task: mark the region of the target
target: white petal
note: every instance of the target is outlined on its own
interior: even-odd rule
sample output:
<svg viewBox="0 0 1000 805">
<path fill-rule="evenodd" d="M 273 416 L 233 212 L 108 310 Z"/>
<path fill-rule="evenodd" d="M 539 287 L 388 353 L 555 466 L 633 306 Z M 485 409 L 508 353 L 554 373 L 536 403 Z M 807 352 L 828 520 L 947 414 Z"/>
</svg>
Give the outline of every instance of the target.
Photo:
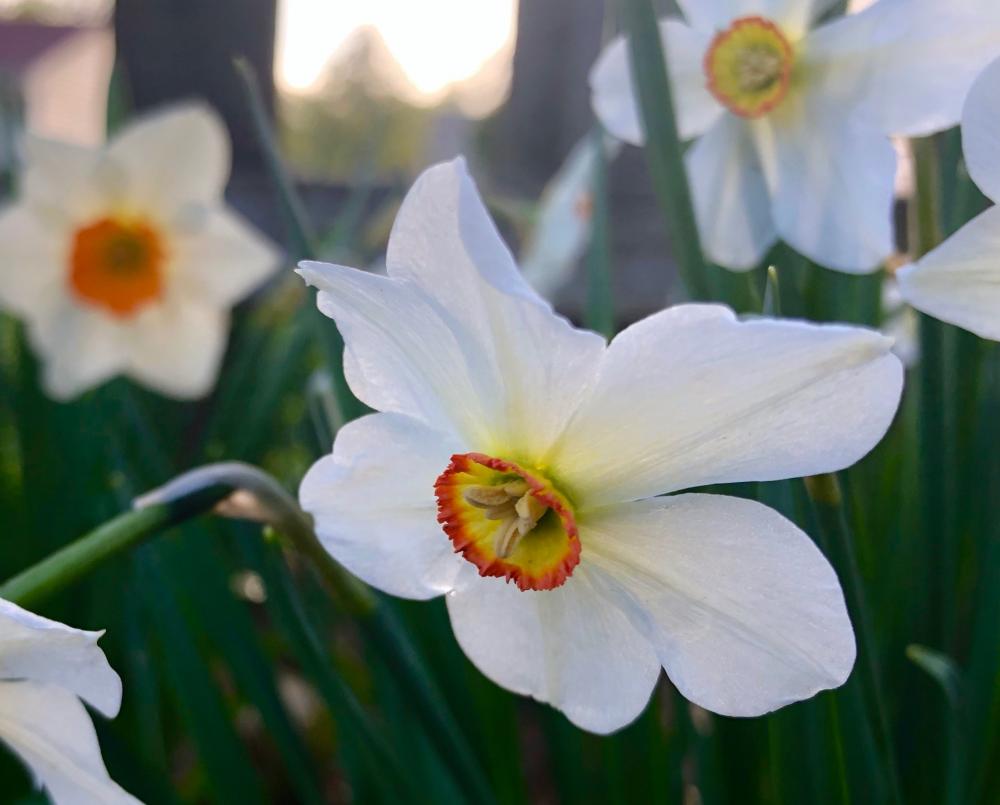
<svg viewBox="0 0 1000 805">
<path fill-rule="evenodd" d="M 222 307 L 232 306 L 247 296 L 280 267 L 280 256 L 275 246 L 237 213 L 221 206 L 202 211 L 204 217 L 193 231 L 176 233 L 171 239 L 171 246 L 177 267 L 174 280 L 180 284 L 185 293 Z"/>
<path fill-rule="evenodd" d="M 588 564 L 619 588 L 618 606 L 628 607 L 636 624 L 650 637 L 672 682 L 688 699 L 713 712 L 731 716 L 756 716 L 843 684 L 856 660 L 854 636 L 836 573 L 808 537 L 791 522 L 756 501 L 713 495 L 689 494 L 608 507 L 580 527 Z"/>
<path fill-rule="evenodd" d="M 173 298 L 149 307 L 136 315 L 134 322 L 129 323 L 126 337 L 128 349 L 128 374 L 136 380 L 162 394 L 180 399 L 198 398 L 207 394 L 214 385 L 226 346 L 229 323 L 229 314 L 199 300 L 188 298 Z"/>
<path fill-rule="evenodd" d="M 605 343 L 594 333 L 577 330 L 557 314 L 525 283 L 496 232 L 460 161 L 434 167 L 422 176 L 405 200 L 390 241 L 387 278 L 318 263 L 304 263 L 299 273 L 320 289 L 319 308 L 337 321 L 349 350 L 352 388 L 358 397 L 376 409 L 408 414 L 440 430 L 453 431 L 474 448 L 488 453 L 501 448 L 509 453 L 543 452 L 561 429 L 569 413 L 592 380 Z"/>
<path fill-rule="evenodd" d="M 19 180 L 20 197 L 33 207 L 55 218 L 64 218 L 91 212 L 99 202 L 104 187 L 100 180 L 99 166 L 101 159 L 101 149 L 83 147 L 28 135 L 23 141 L 23 165 Z"/>
<path fill-rule="evenodd" d="M 748 270 L 757 266 L 776 239 L 768 190 L 748 127 L 745 122 L 727 114 L 693 145 L 686 155 L 686 160 L 696 216 L 704 250 L 713 262 L 735 270 Z"/>
<path fill-rule="evenodd" d="M 220 117 L 208 106 L 198 103 L 172 107 L 144 117 L 128 126 L 109 143 L 105 158 L 121 176 L 123 201 L 144 208 L 153 208 L 163 216 L 181 212 L 186 204 L 211 204 L 220 200 L 230 171 L 230 147 L 228 133 Z"/>
<path fill-rule="evenodd" d="M 117 715 L 122 694 L 121 681 L 96 643 L 103 633 L 78 630 L 27 611 L 0 598 L 0 686 L 7 680 L 23 679 L 67 688 L 109 717 Z"/>
<path fill-rule="evenodd" d="M 55 805 L 126 805 L 140 802 L 111 781 L 102 759 L 97 737 L 89 716 L 79 700 L 71 693 L 61 688 L 30 682 L 0 682 L 0 738 L 21 757 L 50 796 Z"/>
<path fill-rule="evenodd" d="M 834 4 L 835 0 L 678 0 L 678 6 L 694 27 L 709 31 L 725 30 L 737 18 L 749 16 L 761 16 L 778 23 L 789 36 L 796 38 L 802 35 L 811 23 L 817 19 Z"/>
<path fill-rule="evenodd" d="M 396 414 L 372 414 L 345 425 L 338 433 L 332 454 L 315 463 L 303 480 L 299 494 L 302 508 L 314 517 L 319 539 L 334 558 L 366 582 L 393 595 L 416 599 L 432 598 L 451 589 L 463 559 L 454 553 L 453 546 L 438 522 L 434 485 L 436 478 L 447 468 L 451 455 L 463 449 L 450 435 L 431 429 L 413 419 Z"/>
<path fill-rule="evenodd" d="M 907 302 L 927 314 L 970 331 L 986 339 L 1000 340 L 1000 208 L 992 207 L 970 222 L 916 264 L 898 272 L 900 289 Z"/>
<path fill-rule="evenodd" d="M 893 212 L 896 154 L 888 138 L 877 129 L 853 120 L 850 112 L 817 93 L 804 93 L 789 98 L 785 105 L 752 126 L 773 204 L 774 221 L 779 235 L 795 249 L 821 265 L 851 273 L 873 272 L 893 251 Z"/>
<path fill-rule="evenodd" d="M 712 34 L 693 29 L 674 19 L 660 21 L 660 31 L 668 63 L 674 98 L 679 134 L 682 139 L 692 139 L 707 130 L 724 111 L 707 89 L 703 60 L 711 42 Z M 606 130 L 619 139 L 637 145 L 642 145 L 645 139 L 638 99 L 633 83 L 627 40 L 620 35 L 606 47 L 591 70 L 589 78 L 594 112 Z"/>
<path fill-rule="evenodd" d="M 62 289 L 53 294 L 42 311 L 33 311 L 27 320 L 29 338 L 34 350 L 44 359 L 43 376 L 42 380 L 46 393 L 57 400 L 67 400 L 101 384 L 123 371 L 127 364 L 127 340 L 123 325 L 96 309 L 80 304 Z"/>
<path fill-rule="evenodd" d="M 821 59 L 844 73 L 859 72 L 864 76 L 864 100 L 853 116 L 863 116 L 885 133 L 912 136 L 929 134 L 957 124 L 966 95 L 977 74 L 1000 53 L 1000 5 L 993 0 L 957 0 L 943 4 L 940 0 L 881 0 L 866 10 L 824 26 L 809 39 L 811 58 Z"/>
<path fill-rule="evenodd" d="M 660 666 L 650 643 L 608 597 L 602 578 L 580 565 L 564 585 L 551 591 L 523 592 L 499 579 L 478 577 L 471 568 L 464 573 L 465 584 L 446 598 L 455 636 L 469 658 L 486 676 L 505 688 L 550 704 L 563 712 L 578 727 L 605 735 L 627 725 L 644 710 L 659 674 Z"/>
<path fill-rule="evenodd" d="M 711 305 L 680 305 L 647 318 L 623 331 L 612 343 L 592 395 L 581 405 L 550 458 L 554 472 L 580 506 L 589 507 L 713 483 L 772 480 L 835 471 L 853 464 L 874 447 L 887 430 L 898 405 L 903 375 L 899 360 L 889 352 L 891 340 L 863 328 L 762 319 L 739 322 L 728 308 Z"/>
<path fill-rule="evenodd" d="M 975 82 L 970 91 L 963 111 L 962 130 L 964 156 L 970 175 L 982 191 L 995 200 L 1000 199 L 1000 59 L 988 67 Z"/>
<path fill-rule="evenodd" d="M 45 308 L 54 291 L 59 292 L 66 281 L 67 269 L 65 255 L 66 244 L 61 232 L 51 226 L 28 205 L 14 203 L 0 211 L 0 305 L 13 312 L 25 316 Z"/>
</svg>

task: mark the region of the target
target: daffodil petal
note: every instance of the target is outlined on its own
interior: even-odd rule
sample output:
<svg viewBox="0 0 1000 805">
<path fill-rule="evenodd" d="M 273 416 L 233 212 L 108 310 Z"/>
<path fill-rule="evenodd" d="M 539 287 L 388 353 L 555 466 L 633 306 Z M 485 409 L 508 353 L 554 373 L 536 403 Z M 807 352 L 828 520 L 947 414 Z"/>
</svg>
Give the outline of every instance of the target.
<svg viewBox="0 0 1000 805">
<path fill-rule="evenodd" d="M 982 191 L 994 200 L 1000 199 L 1000 59 L 990 65 L 975 82 L 970 91 L 963 111 L 962 130 L 963 148 L 966 165 L 972 178 Z"/>
<path fill-rule="evenodd" d="M 163 217 L 172 217 L 191 204 L 212 204 L 221 200 L 230 170 L 230 144 L 225 126 L 218 114 L 206 105 L 196 103 L 176 106 L 146 116 L 129 125 L 108 144 L 105 157 L 108 172 L 116 172 L 123 202 L 145 209 L 156 209 Z"/>
<path fill-rule="evenodd" d="M 229 313 L 197 299 L 187 298 L 168 301 L 164 304 L 147 307 L 128 324 L 127 336 L 123 340 L 129 349 L 127 370 L 130 376 L 165 395 L 181 399 L 199 398 L 212 390 L 225 349 L 229 325 Z"/>
<path fill-rule="evenodd" d="M 390 277 L 412 282 L 453 312 L 473 330 L 487 324 L 486 314 L 491 300 L 480 297 L 482 285 L 489 285 L 505 294 L 547 306 L 524 279 L 495 226 L 467 170 L 465 159 L 459 158 L 432 166 L 421 174 L 406 195 L 392 228 L 386 254 L 387 271 Z"/>
<path fill-rule="evenodd" d="M 338 432 L 332 454 L 323 458 L 309 470 L 302 482 L 299 494 L 302 508 L 314 517 L 318 536 L 332 556 L 364 581 L 393 595 L 414 599 L 429 599 L 451 590 L 463 560 L 454 553 L 453 547 L 437 520 L 437 504 L 434 494 L 435 480 L 462 446 L 453 437 L 398 414 L 372 414 L 349 423 Z"/>
<path fill-rule="evenodd" d="M 723 113 L 723 109 L 708 90 L 703 65 L 704 57 L 709 48 L 712 34 L 692 28 L 675 19 L 667 19 L 660 22 L 660 30 L 668 62 L 680 137 L 685 140 L 696 137 L 711 127 Z M 601 123 L 608 132 L 619 139 L 635 145 L 642 145 L 645 139 L 638 99 L 633 85 L 627 39 L 620 35 L 606 47 L 590 71 L 590 84 L 594 111 Z"/>
<path fill-rule="evenodd" d="M 121 324 L 91 308 L 79 305 L 61 289 L 58 293 L 53 293 L 42 308 L 33 310 L 26 316 L 29 339 L 35 351 L 44 357 L 42 382 L 47 394 L 55 399 L 68 400 L 113 377 L 125 369 L 128 361 L 128 347 Z"/>
<path fill-rule="evenodd" d="M 550 457 L 552 472 L 573 500 L 590 507 L 714 483 L 773 480 L 839 470 L 856 462 L 877 444 L 891 423 L 900 397 L 903 373 L 899 360 L 889 352 L 892 341 L 869 329 L 781 320 L 738 321 L 728 308 L 714 305 L 680 305 L 649 317 L 621 332 L 611 344 L 593 392 L 580 407 Z"/>
<path fill-rule="evenodd" d="M 40 785 L 44 787 L 55 805 L 121 805 L 139 802 L 110 779 L 102 758 L 94 727 L 85 709 L 75 695 L 60 687 L 24 681 L 14 682 L 0 682 L 0 738 L 26 763 Z"/>
<path fill-rule="evenodd" d="M 116 716 L 121 702 L 122 688 L 120 679 L 97 644 L 103 632 L 82 631 L 31 613 L 0 598 L 0 688 L 8 680 L 23 679 L 60 686 L 70 690 L 109 717 Z"/>
<path fill-rule="evenodd" d="M 796 250 L 823 266 L 851 273 L 871 273 L 894 251 L 893 213 L 896 154 L 888 138 L 881 131 L 855 120 L 838 105 L 827 103 L 820 92 L 806 97 L 792 97 L 772 115 L 753 123 L 754 136 L 773 203 L 774 221 L 780 236 Z"/>
<path fill-rule="evenodd" d="M 65 274 L 64 255 L 67 244 L 51 232 L 44 220 L 28 204 L 11 204 L 0 212 L 0 303 L 5 309 L 23 316 L 47 305 L 48 299 L 61 292 Z"/>
<path fill-rule="evenodd" d="M 38 211 L 64 219 L 88 214 L 99 197 L 102 188 L 97 171 L 101 156 L 98 150 L 28 135 L 23 142 L 23 154 L 24 162 L 19 181 L 20 197 Z"/>
<path fill-rule="evenodd" d="M 652 641 L 672 683 L 691 701 L 711 711 L 727 716 L 756 716 L 843 684 L 855 661 L 855 638 L 835 571 L 805 533 L 776 512 L 756 502 L 727 496 L 687 494 L 609 507 L 587 518 L 580 531 L 589 570 L 618 592 L 612 599 Z"/>
<path fill-rule="evenodd" d="M 186 293 L 216 305 L 229 307 L 242 300 L 259 286 L 280 267 L 280 254 L 273 244 L 239 215 L 221 206 L 204 210 L 194 230 L 190 232 L 178 232 L 173 243 L 176 280 Z"/>
<path fill-rule="evenodd" d="M 864 117 L 885 134 L 914 136 L 929 134 L 952 126 L 959 121 L 963 102 L 976 75 L 1000 53 L 1000 5 L 992 0 L 959 0 L 943 4 L 938 0 L 880 0 L 866 10 L 835 21 L 817 30 L 809 39 L 810 59 L 828 64 L 836 74 L 864 74 L 864 93 L 853 117 Z"/>
<path fill-rule="evenodd" d="M 535 293 L 518 273 L 460 163 L 448 163 L 430 170 L 411 192 L 393 232 L 389 278 L 320 263 L 303 263 L 298 272 L 319 290 L 318 307 L 338 324 L 347 345 L 346 373 L 355 395 L 376 409 L 410 415 L 437 429 L 454 432 L 481 451 L 545 451 L 592 380 L 605 346 L 603 337 L 574 328 Z M 401 251 L 407 242 L 413 245 L 412 255 Z M 429 228 L 420 233 L 421 221 Z"/>
<path fill-rule="evenodd" d="M 694 27 L 707 31 L 723 30 L 735 19 L 748 16 L 761 16 L 776 22 L 792 35 L 801 35 L 812 21 L 817 19 L 834 4 L 835 0 L 678 0 L 678 5 L 686 18 Z"/>
<path fill-rule="evenodd" d="M 748 270 L 757 266 L 776 239 L 768 188 L 746 122 L 727 113 L 688 150 L 686 158 L 696 216 L 704 250 L 713 262 L 735 270 Z"/>
<path fill-rule="evenodd" d="M 661 668 L 650 643 L 619 609 L 610 604 L 602 589 L 602 580 L 579 566 L 565 586 L 542 592 L 523 592 L 499 579 L 478 577 L 470 567 L 463 575 L 464 581 L 446 600 L 455 636 L 468 657 L 486 676 L 505 688 L 555 706 L 580 728 L 603 734 L 613 732 L 635 719 L 646 706 Z"/>
<path fill-rule="evenodd" d="M 938 319 L 961 327 L 987 339 L 1000 341 L 1000 208 L 992 207 L 970 222 L 917 263 L 898 272 L 900 289 L 905 300 L 914 307 Z"/>
</svg>

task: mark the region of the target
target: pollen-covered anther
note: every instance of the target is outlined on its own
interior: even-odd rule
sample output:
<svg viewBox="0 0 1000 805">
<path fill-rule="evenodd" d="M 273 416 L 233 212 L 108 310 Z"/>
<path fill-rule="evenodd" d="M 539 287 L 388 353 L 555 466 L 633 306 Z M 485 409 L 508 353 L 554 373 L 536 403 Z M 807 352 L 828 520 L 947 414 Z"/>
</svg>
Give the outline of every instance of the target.
<svg viewBox="0 0 1000 805">
<path fill-rule="evenodd" d="M 438 500 L 438 518 L 458 552 L 475 565 L 483 576 L 500 576 L 513 581 L 523 590 L 546 590 L 563 584 L 578 562 L 580 549 L 575 520 L 569 502 L 548 479 L 536 472 L 531 472 L 513 462 L 473 453 L 453 456 L 451 463 L 434 485 Z"/>
<path fill-rule="evenodd" d="M 790 87 L 794 62 L 794 49 L 780 28 L 769 20 L 755 15 L 735 20 L 729 28 L 715 36 L 706 54 L 704 64 L 708 87 L 717 100 L 735 114 L 748 118 L 761 117 L 776 108 L 786 97 Z"/>
</svg>

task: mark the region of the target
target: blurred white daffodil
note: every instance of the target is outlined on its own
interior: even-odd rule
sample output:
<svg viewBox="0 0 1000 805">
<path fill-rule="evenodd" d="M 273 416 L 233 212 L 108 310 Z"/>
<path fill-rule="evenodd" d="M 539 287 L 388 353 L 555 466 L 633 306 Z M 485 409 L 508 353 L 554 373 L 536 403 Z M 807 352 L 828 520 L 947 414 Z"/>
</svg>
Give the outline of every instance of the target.
<svg viewBox="0 0 1000 805">
<path fill-rule="evenodd" d="M 520 260 L 522 271 L 529 284 L 541 295 L 548 298 L 568 282 L 588 246 L 592 230 L 595 184 L 600 159 L 612 160 L 621 148 L 619 141 L 604 137 L 600 139 L 588 135 L 576 144 L 559 170 L 546 186 L 540 200 L 536 223 L 528 238 Z"/>
<path fill-rule="evenodd" d="M 191 105 L 164 111 L 128 126 L 102 149 L 89 149 L 28 137 L 18 200 L 0 213 L 0 305 L 24 319 L 33 348 L 44 361 L 43 385 L 54 398 L 68 399 L 121 373 L 170 397 L 189 398 L 204 395 L 213 385 L 227 339 L 230 307 L 257 287 L 280 264 L 274 247 L 222 202 L 230 165 L 230 146 L 223 122 L 205 106 Z"/>
<path fill-rule="evenodd" d="M 387 278 L 321 263 L 302 263 L 299 273 L 319 290 L 318 307 L 336 321 L 346 341 L 345 372 L 354 394 L 379 412 L 350 423 L 338 432 L 332 454 L 317 462 L 301 484 L 300 497 L 329 553 L 364 580 L 392 594 L 421 600 L 444 594 L 456 636 L 473 663 L 500 685 L 554 705 L 584 729 L 605 733 L 620 728 L 642 712 L 663 666 L 679 689 L 694 702 L 719 713 L 750 717 L 842 684 L 855 662 L 855 641 L 836 574 L 808 537 L 778 513 L 754 501 L 712 494 L 657 495 L 715 483 L 785 478 L 837 470 L 856 462 L 881 439 L 898 405 L 902 371 L 887 339 L 866 329 L 766 320 L 742 322 L 722 305 L 684 305 L 664 311 L 626 329 L 610 343 L 558 316 L 524 281 L 459 159 L 427 170 L 407 195 L 391 234 Z"/>
<path fill-rule="evenodd" d="M 110 779 L 102 759 L 94 727 L 81 699 L 108 717 L 115 717 L 121 705 L 122 683 L 97 644 L 102 633 L 81 631 L 30 613 L 0 598 L 0 739 L 29 766 L 38 784 L 46 789 L 55 805 L 114 805 L 139 802 Z"/>
<path fill-rule="evenodd" d="M 994 206 L 982 213 L 916 263 L 899 271 L 898 276 L 903 297 L 916 308 L 932 316 L 970 331 L 983 338 L 1000 341 L 1000 209 Z M 963 150 L 968 171 L 982 192 L 995 201 L 1000 200 L 1000 60 L 990 65 L 976 81 L 968 96 L 962 119 Z"/>
<path fill-rule="evenodd" d="M 993 0 L 880 0 L 866 10 L 818 25 L 832 0 L 678 0 L 686 19 L 665 19 L 660 26 L 675 94 L 679 132 L 683 139 L 698 138 L 686 155 L 697 220 L 706 252 L 713 261 L 737 271 L 754 268 L 779 238 L 821 265 L 847 272 L 864 273 L 874 270 L 893 250 L 892 209 L 896 157 L 887 135 L 924 135 L 956 124 L 965 94 L 978 71 L 1000 52 L 1000 4 Z M 633 86 L 626 40 L 618 38 L 607 48 L 593 68 L 590 79 L 595 112 L 609 132 L 628 142 L 642 144 L 644 137 Z"/>
</svg>

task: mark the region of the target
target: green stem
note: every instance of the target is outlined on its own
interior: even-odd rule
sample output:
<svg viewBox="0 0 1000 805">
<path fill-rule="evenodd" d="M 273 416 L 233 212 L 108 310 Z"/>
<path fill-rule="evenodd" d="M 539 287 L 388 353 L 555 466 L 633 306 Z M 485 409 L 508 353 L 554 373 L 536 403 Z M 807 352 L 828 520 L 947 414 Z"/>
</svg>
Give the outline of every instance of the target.
<svg viewBox="0 0 1000 805">
<path fill-rule="evenodd" d="M 282 159 L 252 66 L 244 58 L 234 60 L 235 68 L 242 82 L 247 103 L 271 179 L 276 189 L 291 244 L 291 259 L 296 263 L 302 260 L 315 259 L 320 253 L 318 242 L 313 233 L 304 207 Z M 347 385 L 342 368 L 343 341 L 335 325 L 310 303 L 308 314 L 333 382 L 334 391 L 340 410 L 351 418 L 362 413 L 361 407 Z"/>
<path fill-rule="evenodd" d="M 168 502 L 124 513 L 0 585 L 0 597 L 24 607 L 29 608 L 81 579 L 106 561 L 140 544 L 147 539 L 193 517 L 208 511 L 230 493 L 230 489 L 223 486 L 210 486 L 194 490 L 190 494 Z"/>
<path fill-rule="evenodd" d="M 925 541 L 934 566 L 926 568 L 931 610 L 932 638 L 947 650 L 951 648 L 955 613 L 954 588 L 957 576 L 953 512 L 957 496 L 956 477 L 952 469 L 951 451 L 954 431 L 954 392 L 953 362 L 950 357 L 949 327 L 931 317 L 920 315 L 921 362 L 919 379 L 920 411 L 921 498 Z M 910 224 L 911 242 L 915 257 L 919 258 L 935 248 L 942 238 L 941 215 L 939 204 L 941 180 L 936 140 L 928 139 L 914 140 L 916 197 L 911 208 Z"/>
<path fill-rule="evenodd" d="M 891 800 L 897 804 L 902 802 L 895 747 L 890 727 L 876 648 L 873 624 L 863 590 L 863 583 L 854 551 L 853 535 L 847 520 L 840 483 L 836 475 L 826 474 L 805 479 L 804 484 L 816 521 L 822 547 L 838 570 L 858 639 L 863 684 L 868 702 L 868 715 L 877 744 L 883 753 Z"/>
<path fill-rule="evenodd" d="M 672 90 L 667 73 L 667 64 L 655 12 L 651 0 L 621 0 L 624 29 L 628 36 L 632 75 L 637 91 L 644 128 L 646 144 L 645 151 L 655 192 L 666 220 L 674 255 L 689 296 L 694 300 L 710 300 L 707 269 L 702 249 L 675 117 Z"/>
<path fill-rule="evenodd" d="M 586 325 L 610 339 L 615 332 L 614 309 L 611 284 L 611 267 L 612 261 L 610 235 L 610 218 L 608 206 L 607 171 L 607 157 L 604 145 L 604 133 L 598 127 L 591 134 L 597 153 L 592 190 L 593 206 L 592 228 L 587 261 Z"/>
</svg>

